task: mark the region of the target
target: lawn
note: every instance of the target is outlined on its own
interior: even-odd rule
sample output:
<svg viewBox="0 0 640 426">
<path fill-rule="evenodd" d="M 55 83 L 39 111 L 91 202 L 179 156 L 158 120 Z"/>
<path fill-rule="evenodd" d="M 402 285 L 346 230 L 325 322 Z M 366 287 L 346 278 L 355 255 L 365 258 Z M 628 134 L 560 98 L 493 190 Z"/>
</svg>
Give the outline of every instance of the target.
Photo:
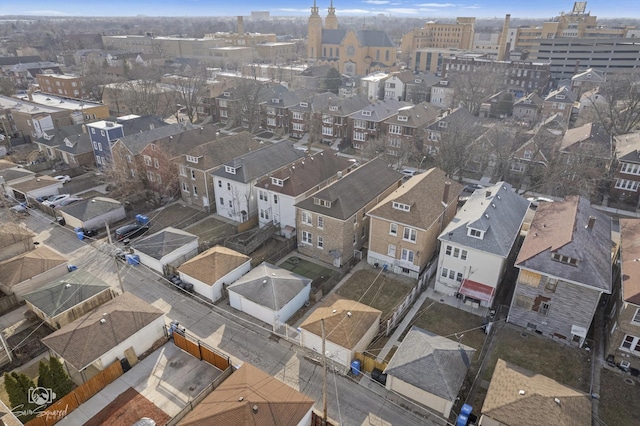
<svg viewBox="0 0 640 426">
<path fill-rule="evenodd" d="M 412 324 L 427 331 L 456 340 L 455 333 L 459 336 L 463 335 L 459 342 L 476 349 L 476 353 L 475 357 L 477 357 L 483 344 L 486 335 L 480 328 L 482 325 L 482 318 L 476 315 L 460 310 L 448 305 L 427 298 L 424 303 L 414 318 Z M 405 333 L 409 331 L 408 328 Z"/>
<path fill-rule="evenodd" d="M 215 217 L 211 216 L 192 225 L 184 228 L 184 230 L 198 236 L 201 244 L 208 242 L 214 241 L 222 236 L 231 235 L 235 233 L 236 228 L 232 225 L 217 219 Z"/>
<path fill-rule="evenodd" d="M 279 265 L 281 267 L 302 276 L 312 279 L 314 283 L 325 281 L 329 277 L 335 273 L 336 271 L 313 262 L 294 256 L 293 255 Z"/>
<path fill-rule="evenodd" d="M 629 375 L 611 371 L 603 367 L 601 375 L 601 385 L 600 392 L 601 398 L 599 406 L 599 415 L 602 421 L 607 425 L 627 425 L 640 424 L 640 407 L 637 402 L 640 401 L 640 384 L 634 379 L 635 384 L 629 384 L 624 381 L 625 378 L 632 379 Z"/>
<path fill-rule="evenodd" d="M 345 282 L 339 287 L 336 293 L 341 296 L 348 299 L 359 301 L 364 304 L 382 311 L 382 318 L 384 319 L 390 316 L 398 305 L 404 300 L 411 290 L 416 284 L 414 280 L 401 278 L 389 273 L 381 273 L 381 270 L 370 270 L 366 269 L 357 271 Z"/>
<path fill-rule="evenodd" d="M 146 215 L 150 218 L 151 231 L 156 232 L 169 226 L 174 227 L 179 229 L 183 229 L 189 225 L 207 216 L 209 214 L 194 207 L 179 203 L 173 203 L 159 210 L 153 211 Z"/>
</svg>

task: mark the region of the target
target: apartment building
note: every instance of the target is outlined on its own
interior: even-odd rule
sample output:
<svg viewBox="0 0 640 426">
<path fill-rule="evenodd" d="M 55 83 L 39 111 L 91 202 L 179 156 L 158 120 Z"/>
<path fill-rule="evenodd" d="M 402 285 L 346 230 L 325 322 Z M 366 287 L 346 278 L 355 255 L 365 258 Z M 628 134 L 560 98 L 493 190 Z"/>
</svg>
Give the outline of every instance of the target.
<svg viewBox="0 0 640 426">
<path fill-rule="evenodd" d="M 62 96 L 68 98 L 84 99 L 88 94 L 85 88 L 84 77 L 71 75 L 59 74 L 38 74 L 36 77 L 41 92 L 46 94 Z"/>
</svg>

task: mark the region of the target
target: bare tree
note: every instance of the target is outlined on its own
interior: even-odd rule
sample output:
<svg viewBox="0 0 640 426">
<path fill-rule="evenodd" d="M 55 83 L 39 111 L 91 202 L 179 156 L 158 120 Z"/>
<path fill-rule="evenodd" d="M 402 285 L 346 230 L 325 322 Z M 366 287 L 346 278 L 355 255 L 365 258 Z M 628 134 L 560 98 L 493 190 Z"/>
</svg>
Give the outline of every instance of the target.
<svg viewBox="0 0 640 426">
<path fill-rule="evenodd" d="M 595 97 L 591 98 L 591 102 L 594 110 L 600 122 L 611 134 L 616 135 L 626 134 L 631 132 L 640 125 L 640 73 L 634 72 L 632 73 L 620 73 L 607 75 L 607 80 L 604 84 L 600 86 L 599 94 L 604 97 L 604 101 L 596 101 Z"/>
<path fill-rule="evenodd" d="M 250 132 L 254 132 L 262 125 L 261 118 L 261 109 L 260 105 L 262 96 L 266 88 L 265 84 L 254 80 L 244 79 L 238 79 L 234 91 L 234 99 L 230 105 L 229 120 L 235 128 L 241 126 L 249 129 Z"/>
<path fill-rule="evenodd" d="M 431 157 L 436 166 L 445 172 L 447 176 L 451 178 L 456 174 L 460 175 L 460 171 L 465 167 L 471 155 L 471 151 L 468 149 L 470 144 L 473 139 L 473 129 L 466 126 L 461 122 L 450 121 L 447 127 L 446 131 L 441 132 L 438 141 L 436 154 Z"/>
<path fill-rule="evenodd" d="M 0 94 L 4 96 L 13 96 L 16 92 L 16 87 L 14 83 L 11 78 L 7 77 L 0 77 Z"/>
<path fill-rule="evenodd" d="M 198 112 L 198 107 L 207 92 L 207 87 L 206 70 L 203 68 L 195 68 L 183 76 L 177 76 L 171 79 L 171 83 L 175 87 L 175 91 L 173 92 L 176 105 L 176 115 L 179 110 L 188 116 L 189 121 L 193 123 L 197 120 Z"/>
<path fill-rule="evenodd" d="M 453 96 L 453 106 L 464 105 L 473 115 L 478 116 L 483 100 L 499 91 L 502 84 L 502 76 L 490 67 L 485 66 L 477 68 L 470 72 L 460 72 L 452 73 L 448 78 L 452 83 L 454 89 Z"/>
</svg>

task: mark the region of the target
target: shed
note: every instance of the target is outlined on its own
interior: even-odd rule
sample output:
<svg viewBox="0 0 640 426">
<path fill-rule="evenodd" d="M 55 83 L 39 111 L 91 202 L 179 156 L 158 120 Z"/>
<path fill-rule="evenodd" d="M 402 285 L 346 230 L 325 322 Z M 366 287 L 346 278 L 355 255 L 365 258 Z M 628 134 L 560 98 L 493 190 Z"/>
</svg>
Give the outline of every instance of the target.
<svg viewBox="0 0 640 426">
<path fill-rule="evenodd" d="M 327 297 L 326 301 L 319 307 L 300 325 L 302 345 L 316 352 L 321 354 L 322 342 L 322 323 L 324 319 L 325 336 L 326 344 L 325 349 L 330 359 L 339 364 L 349 367 L 355 353 L 364 351 L 378 333 L 381 315 L 381 311 L 352 300 L 340 298 L 334 294 Z"/>
<path fill-rule="evenodd" d="M 160 339 L 164 337 L 165 318 L 162 311 L 130 293 L 126 292 L 96 308 L 41 340 L 55 355 L 63 359 L 74 381 L 79 382 L 86 381 L 118 359 L 136 357 L 148 350 Z"/>
<path fill-rule="evenodd" d="M 444 337 L 436 335 L 414 326 L 410 330 L 393 356 L 385 371 L 387 375 L 386 388 L 394 391 L 435 411 L 448 419 L 470 365 L 475 349 Z"/>
<path fill-rule="evenodd" d="M 251 261 L 250 257 L 230 249 L 223 246 L 215 246 L 182 264 L 177 270 L 182 281 L 193 284 L 195 292 L 214 302 L 222 297 L 224 285 L 232 283 L 251 270 Z"/>
<path fill-rule="evenodd" d="M 0 289 L 6 294 L 15 293 L 20 300 L 23 295 L 40 288 L 50 282 L 68 273 L 67 264 L 67 259 L 57 252 L 45 246 L 41 246 L 36 249 L 27 253 L 13 257 L 0 263 Z"/>
<path fill-rule="evenodd" d="M 139 240 L 131 246 L 135 254 L 140 255 L 140 262 L 144 265 L 164 275 L 166 265 L 176 267 L 198 254 L 198 236 L 192 234 L 172 227 L 168 227 L 160 231 Z"/>
<path fill-rule="evenodd" d="M 283 324 L 309 300 L 311 285 L 312 280 L 301 276 L 282 268 L 264 262 L 258 266 L 228 287 L 230 306 L 250 315 L 276 328 Z"/>
<path fill-rule="evenodd" d="M 38 317 L 55 329 L 58 329 L 73 321 L 93 309 L 112 299 L 114 295 L 109 285 L 90 273 L 82 270 L 76 270 L 38 290 L 25 294 L 24 298 L 29 309 L 33 311 Z"/>
<path fill-rule="evenodd" d="M 100 229 L 106 226 L 105 224 L 111 224 L 121 220 L 125 219 L 126 215 L 124 205 L 120 202 L 111 198 L 101 197 L 94 197 L 94 198 L 83 200 L 70 204 L 59 209 L 60 214 L 65 220 L 68 225 L 74 228 L 95 229 Z"/>
</svg>

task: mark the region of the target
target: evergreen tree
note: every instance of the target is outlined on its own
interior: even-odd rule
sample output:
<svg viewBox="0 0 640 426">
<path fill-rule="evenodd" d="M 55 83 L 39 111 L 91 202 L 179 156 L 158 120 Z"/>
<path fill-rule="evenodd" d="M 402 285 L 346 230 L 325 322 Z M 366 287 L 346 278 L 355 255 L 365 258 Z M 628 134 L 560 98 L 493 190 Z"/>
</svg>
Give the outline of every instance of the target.
<svg viewBox="0 0 640 426">
<path fill-rule="evenodd" d="M 66 372 L 61 362 L 55 357 L 50 357 L 49 368 L 49 372 L 51 376 L 52 384 L 51 388 L 53 389 L 56 394 L 56 399 L 59 399 L 68 394 L 74 389 L 75 385 Z"/>
<path fill-rule="evenodd" d="M 39 375 L 37 383 L 38 387 L 49 388 L 53 388 L 53 383 L 50 369 L 48 364 L 41 360 L 39 364 Z"/>
<path fill-rule="evenodd" d="M 39 406 L 33 402 L 29 402 L 30 394 L 36 387 L 32 379 L 22 373 L 11 372 L 11 373 L 5 373 L 4 378 L 5 388 L 7 392 L 12 409 L 20 421 L 24 423 L 36 417 L 37 413 L 31 413 Z"/>
<path fill-rule="evenodd" d="M 342 83 L 342 77 L 339 71 L 334 68 L 330 68 L 327 73 L 325 77 L 325 90 L 333 93 L 338 94 L 340 87 Z"/>
</svg>

